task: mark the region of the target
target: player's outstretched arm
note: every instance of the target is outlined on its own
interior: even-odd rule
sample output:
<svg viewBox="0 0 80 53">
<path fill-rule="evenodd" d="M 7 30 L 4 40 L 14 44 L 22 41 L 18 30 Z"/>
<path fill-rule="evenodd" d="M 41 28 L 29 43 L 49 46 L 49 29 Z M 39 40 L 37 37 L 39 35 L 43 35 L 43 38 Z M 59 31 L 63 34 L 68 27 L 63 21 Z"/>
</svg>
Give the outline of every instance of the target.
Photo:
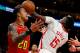
<svg viewBox="0 0 80 53">
<path fill-rule="evenodd" d="M 45 21 L 45 19 L 46 21 L 45 16 L 39 15 L 39 14 L 35 12 L 31 15 L 34 17 L 38 19 L 42 19 L 40 20 Z"/>
<path fill-rule="evenodd" d="M 44 16 L 40 15 L 39 14 L 35 12 L 36 13 L 34 13 L 31 15 L 37 19 L 40 19 L 44 22 L 50 24 L 50 23 L 54 23 L 56 20 L 52 17 L 48 16 Z"/>
</svg>

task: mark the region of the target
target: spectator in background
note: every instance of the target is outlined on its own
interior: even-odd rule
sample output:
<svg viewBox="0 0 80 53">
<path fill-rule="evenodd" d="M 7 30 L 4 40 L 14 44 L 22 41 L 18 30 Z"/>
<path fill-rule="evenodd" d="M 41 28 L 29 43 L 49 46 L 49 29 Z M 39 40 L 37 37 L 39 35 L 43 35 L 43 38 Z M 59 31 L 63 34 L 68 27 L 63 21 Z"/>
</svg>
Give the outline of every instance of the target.
<svg viewBox="0 0 80 53">
<path fill-rule="evenodd" d="M 39 53 L 38 48 L 39 47 L 35 44 L 33 44 L 31 50 L 31 51 L 28 52 L 30 53 Z"/>
<path fill-rule="evenodd" d="M 75 39 L 71 38 L 70 37 L 69 43 L 71 46 L 69 49 L 70 52 L 80 52 L 80 43 L 77 37 L 75 35 Z"/>
<path fill-rule="evenodd" d="M 45 49 L 42 49 L 38 50 L 38 46 L 35 44 L 33 44 L 31 49 L 32 50 L 28 52 L 31 53 L 51 53 L 51 52 Z"/>
<path fill-rule="evenodd" d="M 76 32 L 76 36 L 73 36 L 76 38 L 70 38 L 69 42 L 68 42 L 70 46 L 69 49 L 70 52 L 80 53 L 80 30 L 77 30 Z"/>
</svg>

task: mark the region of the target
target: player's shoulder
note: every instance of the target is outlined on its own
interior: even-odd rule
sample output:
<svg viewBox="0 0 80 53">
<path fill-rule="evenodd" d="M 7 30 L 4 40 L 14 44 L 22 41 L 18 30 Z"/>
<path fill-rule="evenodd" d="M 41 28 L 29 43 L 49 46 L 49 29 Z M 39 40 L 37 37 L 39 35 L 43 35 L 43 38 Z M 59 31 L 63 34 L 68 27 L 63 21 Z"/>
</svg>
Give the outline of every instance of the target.
<svg viewBox="0 0 80 53">
<path fill-rule="evenodd" d="M 13 26 L 13 23 L 10 23 L 9 26 Z"/>
<path fill-rule="evenodd" d="M 50 16 L 45 16 L 43 17 L 50 18 L 54 18 Z"/>
<path fill-rule="evenodd" d="M 45 18 L 50 19 L 55 21 L 56 19 L 53 17 L 49 16 L 45 16 Z"/>
<path fill-rule="evenodd" d="M 13 23 L 10 23 L 8 27 L 8 28 L 12 28 L 17 24 Z"/>
<path fill-rule="evenodd" d="M 9 26 L 15 26 L 16 25 L 14 21 L 13 23 L 10 23 Z"/>
<path fill-rule="evenodd" d="M 57 20 L 53 18 L 55 17 L 48 16 L 45 16 L 45 19 L 52 22 L 56 21 Z"/>
</svg>

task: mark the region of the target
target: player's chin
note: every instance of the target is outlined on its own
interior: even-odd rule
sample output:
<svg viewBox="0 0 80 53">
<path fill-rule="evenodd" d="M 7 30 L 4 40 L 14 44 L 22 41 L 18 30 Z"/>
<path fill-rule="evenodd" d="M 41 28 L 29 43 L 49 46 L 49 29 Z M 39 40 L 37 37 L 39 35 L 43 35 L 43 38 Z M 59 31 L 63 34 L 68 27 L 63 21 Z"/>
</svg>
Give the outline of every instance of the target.
<svg viewBox="0 0 80 53">
<path fill-rule="evenodd" d="M 28 20 L 28 18 L 26 18 L 25 17 L 24 22 L 27 22 Z"/>
</svg>

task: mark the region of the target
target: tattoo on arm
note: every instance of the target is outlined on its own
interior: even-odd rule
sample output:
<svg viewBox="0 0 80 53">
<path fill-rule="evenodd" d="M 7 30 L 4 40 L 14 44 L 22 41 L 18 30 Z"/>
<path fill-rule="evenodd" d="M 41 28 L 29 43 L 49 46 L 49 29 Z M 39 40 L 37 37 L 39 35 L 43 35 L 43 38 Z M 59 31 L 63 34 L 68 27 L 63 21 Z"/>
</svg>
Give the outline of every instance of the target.
<svg viewBox="0 0 80 53">
<path fill-rule="evenodd" d="M 29 35 L 25 33 L 27 32 L 21 33 L 23 34 L 18 34 L 16 28 L 16 26 L 10 25 L 9 24 L 8 31 L 9 32 L 11 33 L 11 37 L 13 42 L 21 42 L 25 36 Z"/>
</svg>

